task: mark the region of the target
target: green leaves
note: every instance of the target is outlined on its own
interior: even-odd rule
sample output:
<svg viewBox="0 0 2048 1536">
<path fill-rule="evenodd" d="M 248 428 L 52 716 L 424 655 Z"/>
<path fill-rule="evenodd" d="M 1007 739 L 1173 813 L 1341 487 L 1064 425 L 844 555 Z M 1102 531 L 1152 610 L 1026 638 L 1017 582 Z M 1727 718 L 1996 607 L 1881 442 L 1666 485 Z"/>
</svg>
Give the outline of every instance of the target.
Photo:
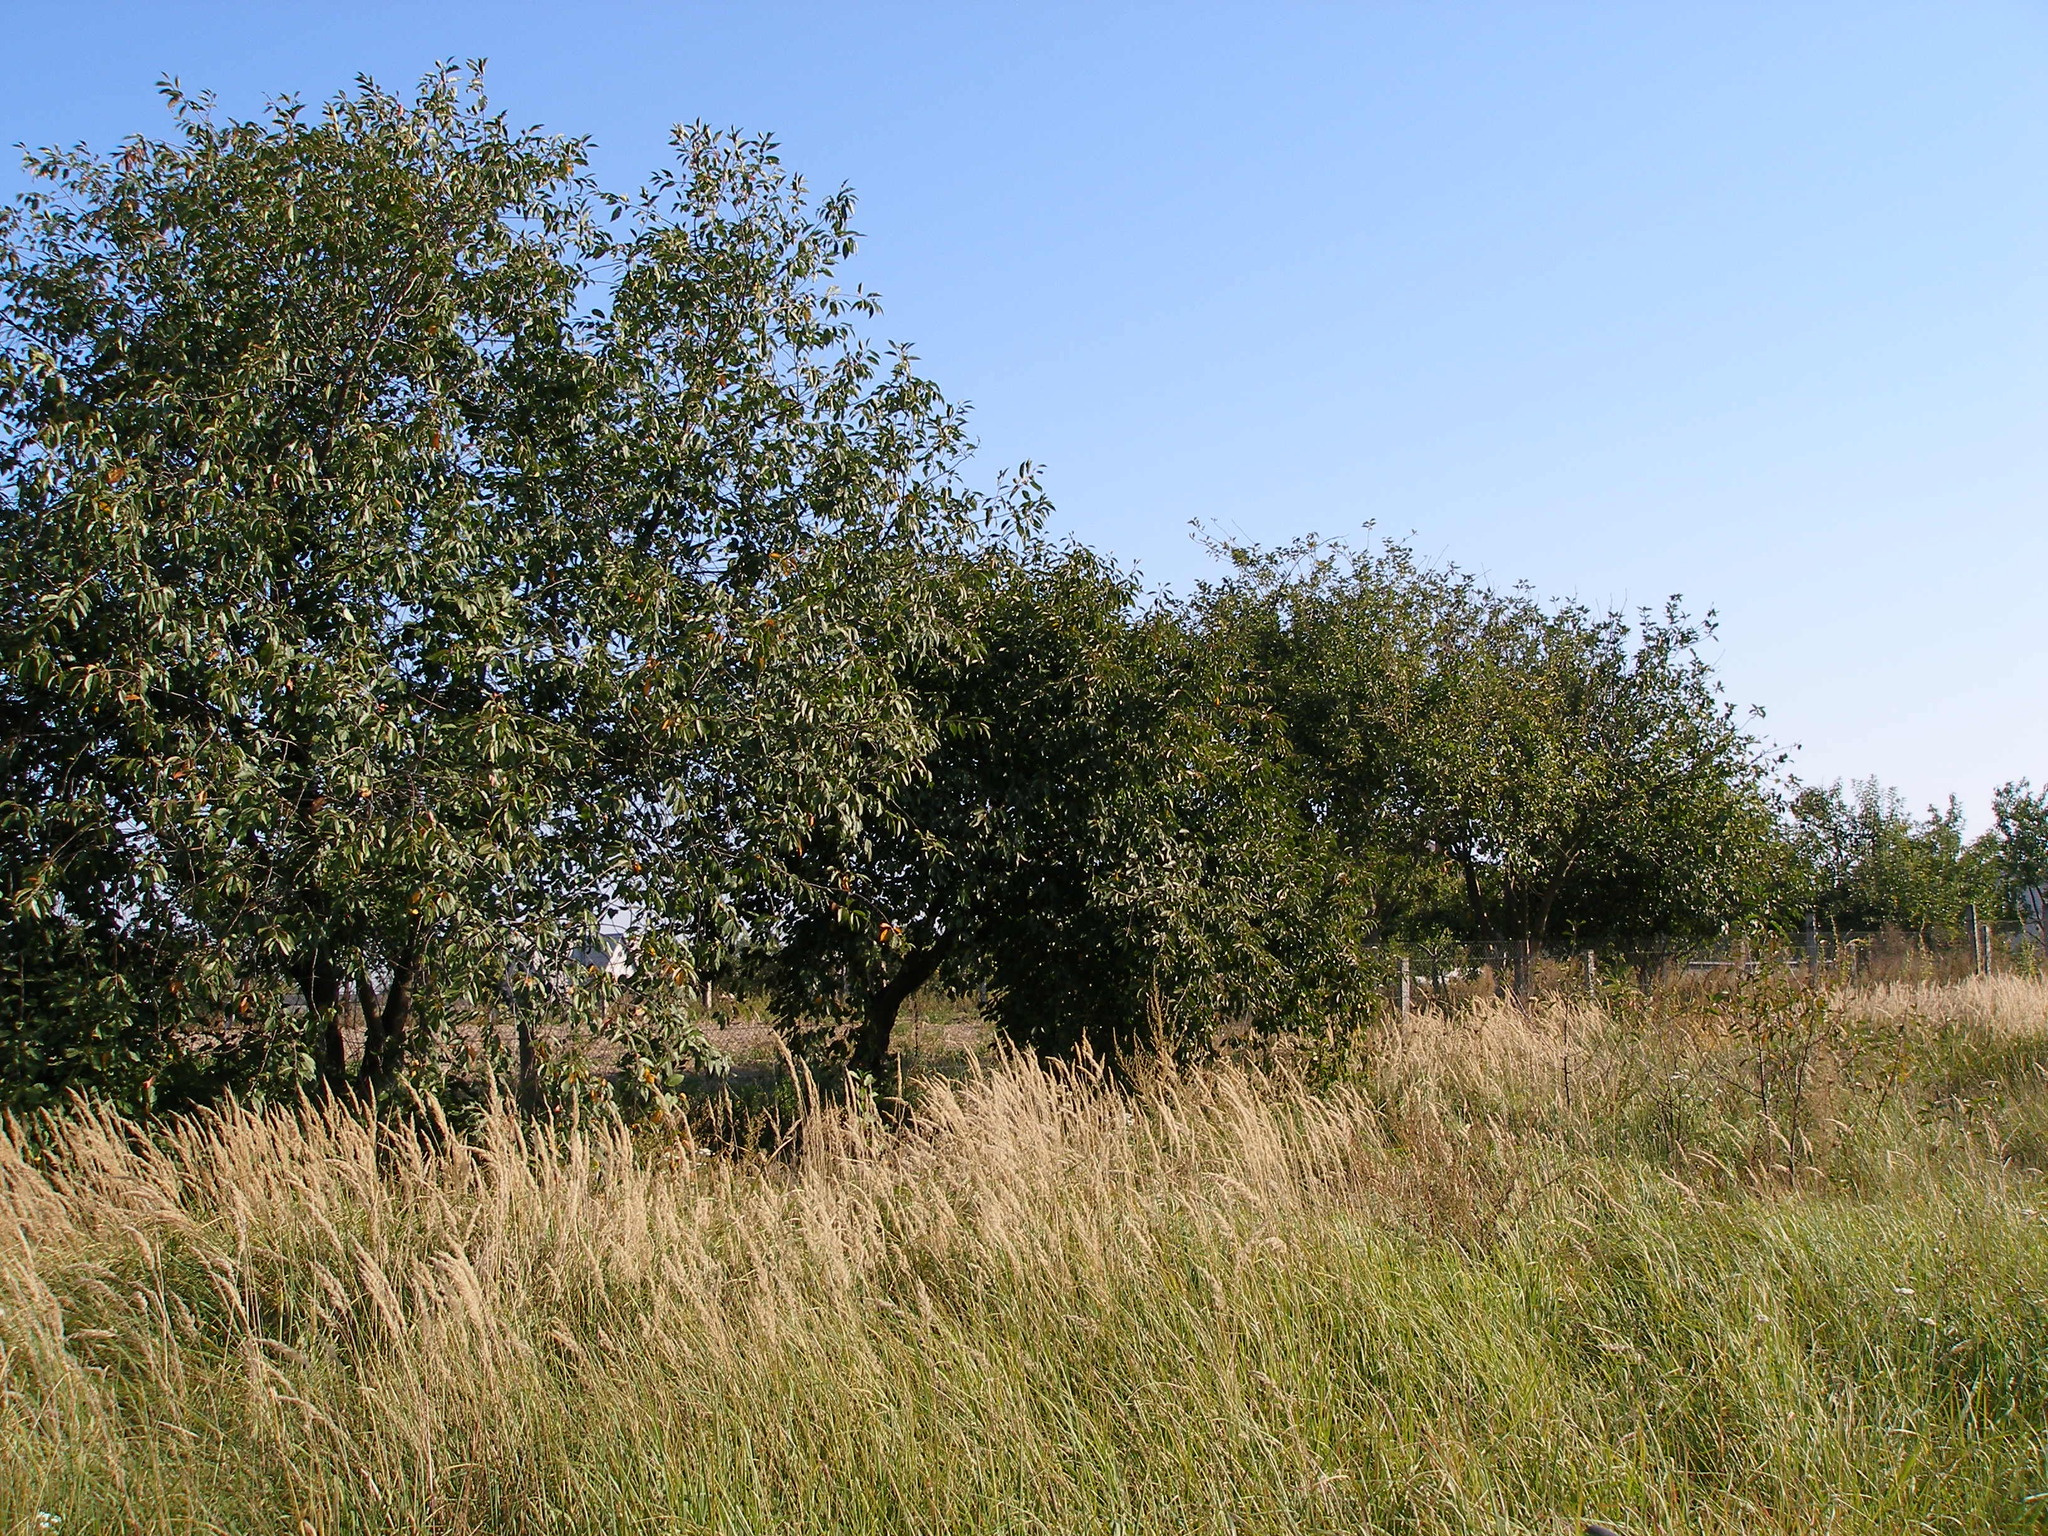
<svg viewBox="0 0 2048 1536">
<path fill-rule="evenodd" d="M 984 493 L 963 483 L 967 422 L 902 351 L 866 339 L 873 296 L 833 285 L 855 242 L 851 194 L 812 196 L 764 138 L 682 126 L 671 165 L 629 193 L 595 184 L 580 140 L 509 128 L 471 75 L 440 69 L 404 98 L 365 82 L 315 110 L 291 100 L 242 122 L 169 85 L 170 139 L 33 156 L 37 187 L 0 219 L 0 1057 L 18 1099 L 94 1082 L 137 1102 L 223 1084 L 399 1076 L 431 1029 L 484 1035 L 523 977 L 565 975 L 593 929 L 619 930 L 635 980 L 555 1001 L 617 1030 L 651 1102 L 698 1050 L 687 984 L 743 957 L 763 975 L 791 1032 L 844 1033 L 872 1071 L 901 998 L 931 977 L 981 989 L 1008 1035 L 1052 1051 L 1360 1015 L 1372 1006 L 1374 943 L 1455 927 L 1534 939 L 1710 928 L 1752 907 L 1774 851 L 1766 763 L 1713 687 L 1696 627 L 1675 607 L 1636 622 L 1418 567 L 1404 549 L 1230 549 L 1231 574 L 1185 603 L 1139 601 L 1135 579 L 1089 551 L 1039 543 L 1044 503 L 1028 465 Z"/>
<path fill-rule="evenodd" d="M 761 966 L 785 1028 L 803 1043 L 838 1031 L 856 1073 L 880 1071 L 898 1002 L 935 973 L 981 996 L 992 1020 L 1009 1039 L 1045 1051 L 1115 1054 L 1150 1044 L 1200 1044 L 1224 1028 L 1344 1017 L 1369 1001 L 1347 924 L 1354 904 L 1328 878 L 1328 841 L 1303 825 L 1274 766 L 1264 722 L 1240 703 L 1222 653 L 1171 603 L 1139 604 L 1135 578 L 1088 549 L 1025 541 L 961 565 L 964 645 L 903 674 L 935 732 L 920 770 L 854 838 L 817 834 L 803 862 L 813 883 L 773 912 L 774 947 Z"/>
<path fill-rule="evenodd" d="M 1469 932 L 1531 940 L 1712 931 L 1763 902 L 1775 832 L 1767 781 L 1772 765 L 1723 701 L 1697 648 L 1705 633 L 1674 604 L 1630 623 L 1621 615 L 1489 590 L 1459 570 L 1420 568 L 1399 545 L 1366 552 L 1309 541 L 1270 552 L 1231 548 L 1234 575 L 1201 594 L 1204 622 L 1235 652 L 1286 736 L 1306 813 L 1344 842 L 1373 890 L 1383 931 L 1425 930 L 1456 911 Z"/>
<path fill-rule="evenodd" d="M 171 88 L 178 134 L 104 159 L 77 150 L 36 157 L 40 189 L 7 214 L 0 251 L 0 591 L 8 631 L 0 646 L 0 869 L 13 918 L 146 949 L 180 985 L 175 1034 L 230 1029 L 247 986 L 300 997 L 330 1078 L 348 1069 L 330 1029 L 344 977 L 390 997 L 392 1039 L 427 994 L 444 1015 L 497 992 L 510 948 L 555 953 L 601 922 L 712 961 L 736 936 L 718 903 L 740 880 L 783 882 L 788 854 L 819 816 L 851 834 L 914 768 L 929 729 L 897 681 L 900 663 L 951 644 L 943 561 L 995 519 L 1032 515 L 1028 483 L 982 498 L 958 483 L 963 420 L 901 357 L 884 361 L 856 335 L 829 277 L 853 246 L 845 193 L 812 204 L 762 140 L 679 129 L 676 166 L 627 198 L 601 192 L 584 173 L 581 141 L 507 128 L 472 78 L 438 70 L 407 100 L 365 83 L 315 112 L 285 101 L 261 122 L 228 121 Z"/>
<path fill-rule="evenodd" d="M 1918 931 L 1954 929 L 1962 924 L 1968 905 L 1981 902 L 1987 917 L 1997 910 L 2012 850 L 2024 846 L 2024 786 L 2007 786 L 1994 797 L 1994 810 L 2001 813 L 1996 831 L 1968 846 L 1963 841 L 1961 807 L 1953 801 L 1944 811 L 1930 807 L 1925 818 L 1913 817 L 1897 792 L 1873 780 L 1799 788 L 1789 803 L 1787 903 L 1827 924 L 1857 932 L 1892 926 Z"/>
</svg>

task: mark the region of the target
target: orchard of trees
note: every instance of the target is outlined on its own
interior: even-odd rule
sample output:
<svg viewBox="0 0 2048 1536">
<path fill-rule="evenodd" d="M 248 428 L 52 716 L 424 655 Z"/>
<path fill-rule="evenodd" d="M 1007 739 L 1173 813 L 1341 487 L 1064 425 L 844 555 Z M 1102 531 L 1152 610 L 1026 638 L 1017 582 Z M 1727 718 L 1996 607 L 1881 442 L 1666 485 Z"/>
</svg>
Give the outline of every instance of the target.
<svg viewBox="0 0 2048 1536">
<path fill-rule="evenodd" d="M 680 128 L 672 166 L 623 194 L 593 180 L 581 141 L 511 128 L 452 70 L 401 98 L 366 83 L 323 107 L 237 122 L 171 88 L 172 137 L 34 157 L 35 189 L 0 217 L 0 1100 L 27 1107 L 79 1088 L 141 1110 L 238 1092 L 400 1084 L 465 1020 L 510 1021 L 527 1057 L 533 1018 L 594 1004 L 631 1060 L 701 1052 L 695 998 L 714 972 L 754 988 L 795 1043 L 879 1072 L 903 1001 L 926 984 L 973 992 L 1012 1041 L 1053 1053 L 1366 1018 L 1404 944 L 1616 945 L 1799 926 L 1943 928 L 2048 879 L 2048 792 L 2007 785 L 1992 832 L 1966 843 L 1954 808 L 1919 820 L 1880 786 L 1799 788 L 1720 692 L 1699 648 L 1708 628 L 1677 607 L 1633 617 L 1502 591 L 1389 546 L 1218 547 L 1221 575 L 1186 596 L 1154 595 L 1103 553 L 1050 540 L 1030 467 L 977 489 L 962 415 L 902 352 L 870 343 L 871 296 L 833 283 L 854 246 L 849 195 L 812 196 L 762 139 Z M 627 974 L 565 985 L 598 930 L 623 934 Z"/>
</svg>

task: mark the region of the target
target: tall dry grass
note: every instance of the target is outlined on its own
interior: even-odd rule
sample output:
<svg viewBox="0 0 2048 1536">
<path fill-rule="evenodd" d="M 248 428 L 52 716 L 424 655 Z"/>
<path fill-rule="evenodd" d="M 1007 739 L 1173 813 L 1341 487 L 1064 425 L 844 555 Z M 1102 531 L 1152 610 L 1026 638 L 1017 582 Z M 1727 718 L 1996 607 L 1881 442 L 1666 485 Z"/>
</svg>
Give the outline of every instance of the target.
<svg viewBox="0 0 2048 1536">
<path fill-rule="evenodd" d="M 1133 1090 L 1018 1060 L 926 1089 L 908 1130 L 857 1106 L 815 1106 L 793 1159 L 733 1158 L 603 1125 L 537 1127 L 498 1115 L 464 1138 L 429 1119 L 380 1126 L 341 1106 L 204 1115 L 150 1131 L 87 1112 L 0 1145 L 0 1531 L 1561 1532 L 1594 1515 L 1633 1531 L 2029 1530 L 2048 1504 L 2048 1236 L 2028 1133 L 2047 1101 L 2048 987 L 2003 983 L 1840 998 L 1808 1060 L 1811 1131 L 1789 1133 L 1744 1085 L 1769 999 L 1711 1012 L 1477 1009 L 1364 1042 L 1307 1042 L 1282 1060 L 1155 1073 Z"/>
</svg>

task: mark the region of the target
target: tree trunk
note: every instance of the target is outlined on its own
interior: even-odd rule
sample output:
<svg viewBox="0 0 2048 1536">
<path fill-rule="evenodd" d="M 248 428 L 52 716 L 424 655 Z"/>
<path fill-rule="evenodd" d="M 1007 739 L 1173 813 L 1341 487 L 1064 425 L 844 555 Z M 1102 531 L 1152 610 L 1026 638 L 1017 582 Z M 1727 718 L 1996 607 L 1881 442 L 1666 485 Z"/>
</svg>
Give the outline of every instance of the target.
<svg viewBox="0 0 2048 1536">
<path fill-rule="evenodd" d="M 513 1003 L 517 1054 L 517 1095 L 521 1111 L 531 1112 L 539 1106 L 539 1086 L 537 1072 L 537 1061 L 531 1023 L 528 1013 L 515 999 Z"/>
<path fill-rule="evenodd" d="M 531 1018 L 521 999 L 520 978 L 509 963 L 501 985 L 503 999 L 514 1024 L 516 1051 L 515 1101 L 522 1111 L 531 1112 L 538 1106 L 537 1056 Z"/>
<path fill-rule="evenodd" d="M 382 1043 L 381 1020 L 377 995 L 366 968 L 358 968 L 355 986 L 355 993 L 364 1033 L 360 1071 L 367 1078 L 371 1067 L 381 1054 Z"/>
<path fill-rule="evenodd" d="M 322 953 L 315 951 L 300 967 L 299 984 L 308 1012 L 308 1023 L 317 1040 L 315 1062 L 320 1079 L 331 1085 L 340 1082 L 346 1070 L 345 1046 L 340 1019 L 341 977 L 338 968 Z"/>
<path fill-rule="evenodd" d="M 1482 933 L 1490 929 L 1497 932 L 1499 928 L 1491 921 L 1491 909 L 1484 897 L 1477 873 L 1476 864 L 1470 859 L 1459 859 L 1459 863 L 1471 915 L 1476 926 Z"/>
<path fill-rule="evenodd" d="M 393 962 L 391 979 L 374 1032 L 377 1048 L 374 1056 L 366 1049 L 362 1070 L 363 1076 L 374 1082 L 389 1082 L 402 1069 L 409 1044 L 408 1034 L 421 965 L 420 929 L 415 927 L 404 948 Z"/>
<path fill-rule="evenodd" d="M 861 1025 L 854 1038 L 848 1066 L 855 1073 L 879 1077 L 888 1056 L 892 1034 L 902 1005 L 935 975 L 944 955 L 944 941 L 927 948 L 910 952 L 895 976 L 869 997 Z"/>
<path fill-rule="evenodd" d="M 392 983 L 386 994 L 381 1016 L 381 1047 L 375 1076 L 385 1080 L 394 1079 L 402 1068 L 409 1044 L 408 1033 L 413 1011 L 413 997 L 419 963 L 415 955 L 407 954 L 394 966 Z"/>
<path fill-rule="evenodd" d="M 1515 940 L 1513 944 L 1513 995 L 1516 1008 L 1526 1010 L 1529 1004 L 1532 988 L 1534 941 L 1526 936 Z"/>
</svg>

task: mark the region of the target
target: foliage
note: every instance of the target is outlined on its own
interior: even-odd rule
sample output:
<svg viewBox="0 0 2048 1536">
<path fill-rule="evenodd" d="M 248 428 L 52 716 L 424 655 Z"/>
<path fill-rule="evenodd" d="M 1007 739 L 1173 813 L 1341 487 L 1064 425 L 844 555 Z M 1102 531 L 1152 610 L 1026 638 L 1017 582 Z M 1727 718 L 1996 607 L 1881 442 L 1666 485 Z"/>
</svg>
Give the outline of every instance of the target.
<svg viewBox="0 0 2048 1536">
<path fill-rule="evenodd" d="M 1021 505 L 958 485 L 963 422 L 903 356 L 879 357 L 854 329 L 873 304 L 829 282 L 854 242 L 845 192 L 814 202 L 765 141 L 681 128 L 675 166 L 629 197 L 596 188 L 580 141 L 509 129 L 471 81 L 444 70 L 404 101 L 367 83 L 310 114 L 286 100 L 262 122 L 226 121 L 169 86 L 177 137 L 31 157 L 39 185 L 0 221 L 0 854 L 5 856 L 6 1044 L 41 1093 L 75 1079 L 102 1037 L 119 1040 L 133 1081 L 171 1064 L 177 1040 L 246 1036 L 250 996 L 303 998 L 304 1057 L 332 1080 L 345 1073 L 340 1014 L 351 991 L 367 1023 L 364 1074 L 386 1079 L 403 1068 L 421 998 L 492 998 L 512 956 L 555 957 L 607 920 L 701 965 L 731 936 L 730 891 L 786 875 L 788 854 L 821 824 L 847 836 L 922 754 L 925 726 L 895 680 L 901 665 L 949 642 L 943 556 Z M 60 951 L 101 1001 L 76 1017 L 33 975 Z"/>
<path fill-rule="evenodd" d="M 1996 893 L 1995 850 L 1981 842 L 1965 844 L 1961 806 L 1952 798 L 1945 810 L 1930 807 L 1924 819 L 1912 816 L 1898 792 L 1873 779 L 1797 790 L 1789 804 L 1790 834 L 1799 880 L 1786 905 L 1814 913 L 1823 926 L 1869 932 L 1887 926 L 1923 933 L 1954 931 L 1970 903 L 1981 903 L 1989 914 Z"/>
<path fill-rule="evenodd" d="M 246 1063 L 209 1060 L 179 1034 L 157 954 L 118 933 L 55 918 L 26 915 L 7 924 L 7 994 L 0 1003 L 0 1102 L 17 1111 L 51 1106 L 66 1086 L 89 1085 L 101 1096 L 134 1113 L 205 1096 L 223 1069 Z"/>
<path fill-rule="evenodd" d="M 1370 874 L 1388 927 L 1426 929 L 1456 903 L 1468 934 L 1531 941 L 1715 931 L 1765 902 L 1772 868 L 1771 762 L 1721 697 L 1699 646 L 1712 631 L 1672 604 L 1635 622 L 1573 603 L 1541 604 L 1524 589 L 1497 593 L 1456 568 L 1424 569 L 1399 545 L 1363 551 L 1308 541 L 1271 551 L 1228 547 L 1233 573 L 1204 591 L 1203 609 L 1259 678 L 1288 734 L 1311 818 L 1331 828 Z"/>
<path fill-rule="evenodd" d="M 2019 892 L 2031 888 L 2048 889 L 2048 785 L 2036 793 L 2026 778 L 2000 786 L 1993 797 L 1996 869 L 2002 904 L 2008 916 L 2019 916 Z"/>
<path fill-rule="evenodd" d="M 1044 775 L 1030 815 L 1017 819 L 1002 894 L 982 925 L 978 955 L 993 994 L 995 1020 L 1006 1037 L 1042 1051 L 1119 1059 L 1143 1049 L 1205 1049 L 1226 1032 L 1352 1022 L 1375 1011 L 1379 987 L 1362 906 L 1327 833 L 1302 819 L 1280 740 L 1267 713 L 1187 609 L 1163 601 L 1139 612 L 1104 666 L 1066 708 L 1048 698 L 1042 735 L 1058 724 L 1073 758 Z"/>
<path fill-rule="evenodd" d="M 1139 609 L 1134 578 L 1086 548 L 1031 545 L 984 552 L 969 573 L 964 627 L 973 643 L 904 679 L 930 713 L 935 747 L 858 839 L 815 840 L 805 858 L 821 902 L 785 907 L 764 971 L 778 1016 L 797 1038 L 843 1029 L 855 1072 L 879 1071 L 900 1002 L 934 976 L 977 991 L 1007 1037 L 1043 1050 L 1116 1052 L 1164 1032 L 1179 1040 L 1207 1040 L 1227 1021 L 1272 1025 L 1317 1007 L 1340 1014 L 1359 997 L 1356 935 L 1340 933 L 1348 904 L 1318 881 L 1330 861 L 1299 834 L 1256 721 L 1237 705 L 1218 661 L 1169 608 Z"/>
<path fill-rule="evenodd" d="M 1397 948 L 1442 958 L 1460 941 L 1514 939 L 1517 947 L 1712 935 L 1815 910 L 1850 926 L 1945 924 L 2048 873 L 2048 812 L 2024 780 L 1999 791 L 1997 830 L 1965 847 L 1955 810 L 1916 822 L 1874 785 L 1800 792 L 1781 822 L 1771 760 L 1722 696 L 1701 649 L 1713 630 L 1677 604 L 1631 618 L 1421 565 L 1401 546 L 1220 547 L 1229 572 L 1177 602 L 1085 547 L 1047 545 L 1030 466 L 985 494 L 964 485 L 965 421 L 903 353 L 864 340 L 875 302 L 832 281 L 854 246 L 849 193 L 814 198 L 762 139 L 681 127 L 673 165 L 630 194 L 596 184 L 581 141 L 506 126 L 469 75 L 437 69 L 406 99 L 364 82 L 313 112 L 290 100 L 241 122 L 168 85 L 173 137 L 30 156 L 35 187 L 0 217 L 0 1104 L 30 1109 L 85 1087 L 132 1111 L 346 1084 L 491 1099 L 502 1067 L 527 1105 L 611 1094 L 664 1113 L 708 1053 L 699 988 L 712 971 L 763 989 L 786 1036 L 879 1075 L 901 1003 L 924 984 L 974 993 L 1008 1040 L 1043 1051 L 1117 1057 L 1308 1025 L 1343 1033 L 1378 1010 Z M 553 1043 L 562 1028 L 604 1039 L 605 1067 Z"/>
</svg>

